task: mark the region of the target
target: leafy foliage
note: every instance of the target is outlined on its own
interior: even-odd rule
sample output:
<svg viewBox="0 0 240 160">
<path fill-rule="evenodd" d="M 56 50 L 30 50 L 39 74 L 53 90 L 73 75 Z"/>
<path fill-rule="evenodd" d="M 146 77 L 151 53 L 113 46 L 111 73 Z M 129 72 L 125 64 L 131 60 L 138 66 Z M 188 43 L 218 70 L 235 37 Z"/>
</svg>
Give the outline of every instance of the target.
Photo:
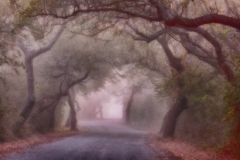
<svg viewBox="0 0 240 160">
<path fill-rule="evenodd" d="M 236 74 L 235 79 L 230 83 L 232 84 L 227 85 L 226 90 L 226 94 L 224 98 L 226 103 L 225 111 L 227 112 L 225 119 L 226 120 L 228 121 L 230 126 L 231 126 L 231 130 L 230 135 L 231 139 L 229 143 L 229 144 L 224 147 L 224 153 L 234 155 L 239 158 L 240 156 L 240 56 L 238 55 L 233 57 L 232 58 L 235 63 L 236 61 Z"/>
<path fill-rule="evenodd" d="M 10 9 L 6 1 L 2 1 L 4 2 L 0 2 L 0 46 L 0 66 L 5 65 L 7 65 L 11 67 L 17 72 L 18 72 L 18 67 L 23 67 L 23 65 L 20 60 L 21 54 L 16 50 L 14 42 L 16 37 L 16 33 L 14 32 L 15 18 Z"/>
<path fill-rule="evenodd" d="M 177 126 L 175 134 L 176 137 L 189 141 L 192 141 L 205 147 L 220 145 L 225 141 L 227 130 L 226 124 L 222 122 L 222 118 L 223 118 L 225 114 L 224 109 L 223 95 L 224 91 L 224 86 L 218 84 L 222 84 L 225 82 L 219 77 L 218 77 L 214 71 L 212 72 L 207 69 L 197 67 L 196 69 L 189 68 L 180 76 L 183 82 L 183 89 L 181 90 L 182 94 L 186 95 L 188 99 L 188 104 L 189 108 L 180 116 Z M 172 98 L 174 99 L 176 91 L 177 86 L 177 82 L 180 77 L 172 76 L 161 85 L 156 87 L 156 89 L 158 96 L 166 96 L 173 95 Z"/>
<path fill-rule="evenodd" d="M 11 8 L 9 3 L 8 0 L 4 0 L 3 2 L 0 2 L 0 17 L 1 15 L 0 22 L 0 66 L 4 65 L 8 65 L 9 66 L 17 73 L 19 72 L 19 68 L 24 68 L 24 65 L 22 61 L 21 62 L 22 57 L 21 53 L 18 48 L 16 42 L 18 36 L 19 38 L 21 32 L 25 26 L 27 26 L 33 35 L 35 39 L 39 39 L 43 38 L 43 31 L 41 27 L 40 26 L 40 22 L 36 20 L 35 22 L 33 18 L 26 18 L 24 19 L 20 17 L 18 11 L 13 8 Z"/>
</svg>

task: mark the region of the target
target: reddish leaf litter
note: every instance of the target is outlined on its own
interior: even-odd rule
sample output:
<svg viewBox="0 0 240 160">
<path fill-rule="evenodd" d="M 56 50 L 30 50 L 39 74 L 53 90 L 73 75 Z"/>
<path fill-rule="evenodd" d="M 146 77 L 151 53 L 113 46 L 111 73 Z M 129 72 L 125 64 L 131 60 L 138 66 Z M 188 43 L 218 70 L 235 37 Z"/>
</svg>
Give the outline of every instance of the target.
<svg viewBox="0 0 240 160">
<path fill-rule="evenodd" d="M 56 132 L 48 133 L 43 135 L 39 134 L 28 137 L 30 138 L 16 140 L 16 141 L 0 143 L 0 160 L 2 160 L 5 155 L 12 153 L 21 153 L 26 149 L 30 148 L 37 145 L 48 143 L 61 138 L 70 136 L 79 134 L 82 132 L 76 131 L 66 131 L 62 132 Z"/>
<path fill-rule="evenodd" d="M 158 158 L 162 160 L 238 160 L 233 158 L 232 157 L 224 156 L 213 151 L 207 151 L 197 148 L 192 145 L 185 142 L 182 142 L 178 140 L 172 139 L 162 139 L 155 135 L 149 135 L 148 140 L 149 145 L 156 150 L 156 158 Z"/>
</svg>

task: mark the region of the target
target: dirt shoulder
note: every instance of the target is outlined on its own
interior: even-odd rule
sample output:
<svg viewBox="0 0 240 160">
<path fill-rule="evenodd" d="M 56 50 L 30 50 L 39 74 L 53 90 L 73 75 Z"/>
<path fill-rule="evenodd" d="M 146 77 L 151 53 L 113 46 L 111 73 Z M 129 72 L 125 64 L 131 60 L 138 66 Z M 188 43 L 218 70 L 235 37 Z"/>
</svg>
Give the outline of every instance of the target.
<svg viewBox="0 0 240 160">
<path fill-rule="evenodd" d="M 178 140 L 168 139 L 159 139 L 158 136 L 154 135 L 149 135 L 148 140 L 149 145 L 154 148 L 157 152 L 164 152 L 171 156 L 173 155 L 177 157 L 174 159 L 191 160 L 236 160 L 230 157 L 225 157 L 220 155 L 215 152 L 202 150 L 193 146 L 192 145 L 185 142 L 182 142 Z M 166 158 L 166 160 L 170 159 L 172 158 Z M 163 157 L 158 157 L 161 158 Z"/>
<path fill-rule="evenodd" d="M 0 143 L 0 160 L 2 160 L 5 155 L 12 153 L 21 153 L 26 149 L 30 148 L 34 146 L 47 143 L 60 139 L 64 137 L 67 137 L 75 135 L 80 134 L 83 132 L 81 131 L 63 131 L 61 132 L 56 132 L 48 133 L 43 135 L 41 134 L 37 134 L 33 135 L 28 138 L 16 140 L 16 141 Z"/>
</svg>

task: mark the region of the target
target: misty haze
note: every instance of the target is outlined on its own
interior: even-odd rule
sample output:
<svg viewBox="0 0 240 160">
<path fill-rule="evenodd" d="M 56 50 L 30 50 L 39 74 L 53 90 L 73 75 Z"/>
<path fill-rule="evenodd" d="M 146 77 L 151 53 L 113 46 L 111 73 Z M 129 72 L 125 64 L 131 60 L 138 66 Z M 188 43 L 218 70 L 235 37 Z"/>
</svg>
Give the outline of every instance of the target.
<svg viewBox="0 0 240 160">
<path fill-rule="evenodd" d="M 0 156 L 0 160 L 236 160 L 240 159 L 240 0 L 99 0 L 0 0 Z"/>
</svg>

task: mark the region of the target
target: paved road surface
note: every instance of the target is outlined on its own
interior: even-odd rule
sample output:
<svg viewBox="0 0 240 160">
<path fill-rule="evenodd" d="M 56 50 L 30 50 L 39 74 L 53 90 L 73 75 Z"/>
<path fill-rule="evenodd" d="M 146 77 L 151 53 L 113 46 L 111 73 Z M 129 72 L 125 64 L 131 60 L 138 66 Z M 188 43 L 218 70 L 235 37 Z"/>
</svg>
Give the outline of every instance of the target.
<svg viewBox="0 0 240 160">
<path fill-rule="evenodd" d="M 81 122 L 80 126 L 81 125 L 86 127 L 86 133 L 62 139 L 48 144 L 40 145 L 31 149 L 26 150 L 24 154 L 15 154 L 9 155 L 3 160 L 154 160 L 154 152 L 146 143 L 144 138 L 146 134 L 145 132 L 133 129 L 129 127 L 107 121 L 97 122 L 92 121 L 90 122 Z"/>
</svg>

